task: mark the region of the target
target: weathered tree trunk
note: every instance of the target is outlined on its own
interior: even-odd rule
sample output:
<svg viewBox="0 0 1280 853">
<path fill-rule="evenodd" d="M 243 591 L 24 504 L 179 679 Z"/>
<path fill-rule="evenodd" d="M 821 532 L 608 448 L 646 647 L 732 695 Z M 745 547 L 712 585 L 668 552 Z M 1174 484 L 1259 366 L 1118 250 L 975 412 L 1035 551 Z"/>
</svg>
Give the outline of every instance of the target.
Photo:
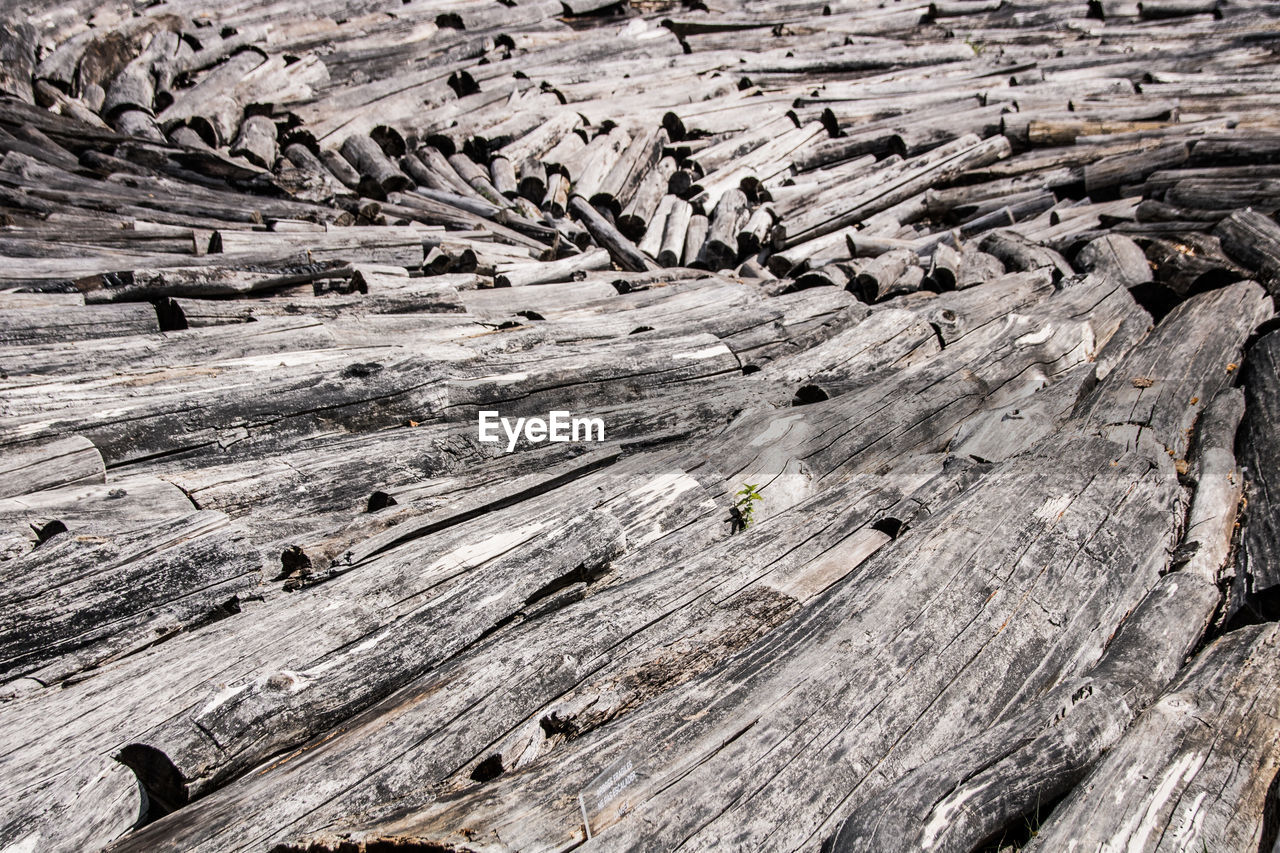
<svg viewBox="0 0 1280 853">
<path fill-rule="evenodd" d="M 1280 606 L 1277 595 L 1280 590 L 1280 536 L 1277 531 L 1280 524 L 1272 484 L 1276 476 L 1276 455 L 1280 450 L 1280 435 L 1276 428 L 1280 398 L 1280 360 L 1280 334 L 1271 331 L 1251 347 L 1245 371 L 1246 414 L 1239 441 L 1248 501 L 1241 544 L 1237 555 L 1236 568 L 1227 605 L 1227 616 L 1252 615 L 1271 620 Z"/>
<path fill-rule="evenodd" d="M 358 188 L 362 195 L 381 199 L 386 197 L 387 193 L 409 189 L 414 186 L 413 181 L 397 169 L 372 139 L 362 134 L 356 134 L 349 137 L 342 145 L 341 153 L 360 176 Z"/>
<path fill-rule="evenodd" d="M 1275 706 L 1277 626 L 1251 626 L 1224 636 L 1205 649 L 1082 782 L 1039 829 L 1029 849 L 1042 850 L 1120 843 L 1137 850 L 1181 850 L 1214 844 L 1235 849 L 1258 849 L 1270 841 L 1275 829 L 1265 824 L 1277 772 L 1275 745 L 1280 736 L 1273 716 L 1263 709 Z M 1124 786 L 1123 808 L 1117 806 L 1116 792 Z"/>
<path fill-rule="evenodd" d="M 569 199 L 569 209 L 580 219 L 597 243 L 607 250 L 617 264 L 625 270 L 640 272 L 655 267 L 652 262 L 610 223 L 606 220 L 582 197 L 576 195 Z"/>
<path fill-rule="evenodd" d="M 7 447 L 0 457 L 0 464 L 3 470 L 3 497 L 11 497 L 68 485 L 105 482 L 105 473 L 102 457 L 92 442 L 82 436 L 68 436 L 31 444 L 25 443 Z"/>
<path fill-rule="evenodd" d="M 221 513 L 199 513 L 177 521 L 164 521 L 162 531 L 150 526 L 125 531 L 107 540 L 99 536 L 79 537 L 70 532 L 50 536 L 36 550 L 6 566 L 4 644 L 0 645 L 0 678 L 9 681 L 20 676 L 51 684 L 112 658 L 132 653 L 184 628 L 237 611 L 239 595 L 248 593 L 259 581 L 260 557 L 238 534 L 212 535 L 228 522 Z"/>
<path fill-rule="evenodd" d="M 1246 266 L 1254 270 L 1261 280 L 1274 292 L 1276 287 L 1280 287 L 1280 227 L 1274 220 L 1250 210 L 1234 212 L 1220 223 L 1215 231 L 1225 251 Z"/>
</svg>

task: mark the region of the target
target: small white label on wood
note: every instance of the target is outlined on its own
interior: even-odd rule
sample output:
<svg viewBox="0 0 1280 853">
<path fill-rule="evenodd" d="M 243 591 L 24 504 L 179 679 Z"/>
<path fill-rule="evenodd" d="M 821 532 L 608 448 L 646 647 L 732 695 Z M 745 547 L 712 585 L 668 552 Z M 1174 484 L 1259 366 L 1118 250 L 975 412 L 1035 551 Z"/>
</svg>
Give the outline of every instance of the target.
<svg viewBox="0 0 1280 853">
<path fill-rule="evenodd" d="M 591 780 L 578 796 L 588 840 L 592 837 L 594 827 L 596 831 L 615 822 L 630 811 L 632 804 L 626 793 L 640 778 L 639 765 L 628 755 L 624 754 Z"/>
</svg>

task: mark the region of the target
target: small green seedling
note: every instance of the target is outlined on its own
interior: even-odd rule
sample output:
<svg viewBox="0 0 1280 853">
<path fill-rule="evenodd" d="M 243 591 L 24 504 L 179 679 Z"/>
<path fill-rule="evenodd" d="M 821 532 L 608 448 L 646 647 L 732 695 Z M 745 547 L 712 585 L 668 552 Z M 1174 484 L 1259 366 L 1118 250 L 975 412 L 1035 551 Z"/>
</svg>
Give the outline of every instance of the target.
<svg viewBox="0 0 1280 853">
<path fill-rule="evenodd" d="M 757 484 L 748 484 L 744 483 L 743 488 L 735 493 L 736 500 L 732 509 L 734 524 L 734 532 L 745 530 L 751 525 L 754 507 L 754 503 L 763 499 Z"/>
</svg>

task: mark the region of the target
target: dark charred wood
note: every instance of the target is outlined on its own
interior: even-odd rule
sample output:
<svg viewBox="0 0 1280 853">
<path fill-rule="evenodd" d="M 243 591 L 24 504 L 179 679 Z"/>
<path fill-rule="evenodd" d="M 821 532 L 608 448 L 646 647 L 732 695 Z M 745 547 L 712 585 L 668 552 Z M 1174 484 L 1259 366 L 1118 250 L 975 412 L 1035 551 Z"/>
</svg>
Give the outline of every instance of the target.
<svg viewBox="0 0 1280 853">
<path fill-rule="evenodd" d="M 763 205 L 755 209 L 741 227 L 737 235 L 738 253 L 739 257 L 746 257 L 753 256 L 770 243 L 770 234 L 777 217 L 773 210 L 768 205 Z"/>
<path fill-rule="evenodd" d="M 1204 14 L 1213 15 L 1217 13 L 1220 3 L 1216 0 L 1144 0 L 1138 3 L 1139 15 L 1143 20 L 1159 20 Z"/>
<path fill-rule="evenodd" d="M 1171 291 L 1177 300 L 1190 295 L 1230 284 L 1249 276 L 1248 272 L 1234 263 L 1223 254 L 1216 239 L 1207 235 L 1196 235 L 1195 239 L 1184 233 L 1177 242 L 1161 238 L 1151 239 L 1146 243 L 1145 255 L 1154 268 L 1156 280 Z"/>
<path fill-rule="evenodd" d="M 1230 214 L 1234 210 L 1229 208 L 1214 210 L 1209 210 L 1174 206 L 1157 200 L 1147 199 L 1139 203 L 1135 210 L 1135 217 L 1138 222 L 1177 222 L 1200 221 L 1216 223 Z"/>
<path fill-rule="evenodd" d="M 114 657 L 134 653 L 167 634 L 233 612 L 239 596 L 255 586 L 261 566 L 259 554 L 235 530 L 211 536 L 228 522 L 221 513 L 198 513 L 176 522 L 166 520 L 161 527 L 125 531 L 109 539 L 61 534 L 12 564 L 4 595 L 6 599 L 5 641 L 0 646 L 0 668 L 6 681 L 21 676 L 51 684 Z M 74 597 L 77 607 L 60 607 L 57 598 Z M 52 597 L 42 594 L 56 588 L 60 595 Z M 42 599 L 49 603 L 41 607 L 30 602 Z M 20 610 L 12 605 L 27 602 Z"/>
<path fill-rule="evenodd" d="M 519 162 L 518 171 L 518 190 L 523 197 L 535 203 L 541 202 L 546 193 L 546 171 L 540 160 L 533 158 L 527 158 Z"/>
<path fill-rule="evenodd" d="M 1272 331 L 1256 342 L 1250 350 L 1244 376 L 1246 408 L 1238 444 L 1248 500 L 1243 529 L 1227 603 L 1227 617 L 1273 620 L 1280 612 L 1280 520 L 1275 499 L 1276 459 L 1280 449 L 1280 433 L 1277 429 L 1280 406 L 1280 334 Z"/>
<path fill-rule="evenodd" d="M 1272 218 L 1251 210 L 1235 212 L 1221 221 L 1213 231 L 1226 253 L 1250 269 L 1275 292 L 1274 288 L 1280 287 L 1280 227 Z"/>
<path fill-rule="evenodd" d="M 1085 191 L 1092 193 L 1126 184 L 1137 183 L 1155 171 L 1181 165 L 1190 158 L 1190 149 L 1185 143 L 1177 142 L 1153 150 L 1104 158 L 1096 163 L 1087 165 L 1084 170 Z"/>
</svg>

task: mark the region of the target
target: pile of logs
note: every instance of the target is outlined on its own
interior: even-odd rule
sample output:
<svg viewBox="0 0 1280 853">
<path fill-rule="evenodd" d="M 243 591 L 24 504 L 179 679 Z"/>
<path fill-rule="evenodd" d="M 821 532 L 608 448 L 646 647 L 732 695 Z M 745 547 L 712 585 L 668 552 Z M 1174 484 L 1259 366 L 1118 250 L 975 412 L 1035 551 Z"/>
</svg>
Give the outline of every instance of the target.
<svg viewBox="0 0 1280 853">
<path fill-rule="evenodd" d="M 0 852 L 79 851 L 675 850 L 848 851 L 1273 850 L 1280 821 L 1280 335 L 1272 299 L 1280 294 L 1280 7 L 1266 0 L 813 0 L 662 3 L 600 0 L 343 0 L 126 4 L 73 0 L 57 5 L 6 3 L 0 15 L 0 762 Z M 603 420 L 604 442 L 480 441 L 481 411 L 516 419 L 562 410 Z M 746 483 L 760 490 L 749 521 L 735 505 Z"/>
</svg>

